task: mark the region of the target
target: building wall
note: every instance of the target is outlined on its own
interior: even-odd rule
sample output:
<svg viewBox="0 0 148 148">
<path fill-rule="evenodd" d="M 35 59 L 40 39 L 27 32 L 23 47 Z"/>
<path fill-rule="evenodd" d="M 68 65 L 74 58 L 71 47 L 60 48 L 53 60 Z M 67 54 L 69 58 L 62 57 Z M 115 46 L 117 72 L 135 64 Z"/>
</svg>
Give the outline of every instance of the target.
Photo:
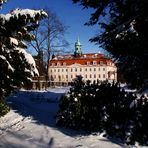
<svg viewBox="0 0 148 148">
<path fill-rule="evenodd" d="M 116 66 L 112 63 L 108 64 L 110 65 L 103 64 L 99 64 L 83 65 L 75 63 L 76 64 L 68 65 L 62 65 L 52 66 L 54 65 L 49 66 L 49 70 L 48 72 L 50 81 L 55 82 L 67 82 L 67 83 L 72 81 L 77 75 L 81 75 L 82 76 L 84 80 L 90 80 L 92 83 L 95 80 L 101 80 L 99 81 L 108 80 L 117 80 L 117 70 Z"/>
</svg>

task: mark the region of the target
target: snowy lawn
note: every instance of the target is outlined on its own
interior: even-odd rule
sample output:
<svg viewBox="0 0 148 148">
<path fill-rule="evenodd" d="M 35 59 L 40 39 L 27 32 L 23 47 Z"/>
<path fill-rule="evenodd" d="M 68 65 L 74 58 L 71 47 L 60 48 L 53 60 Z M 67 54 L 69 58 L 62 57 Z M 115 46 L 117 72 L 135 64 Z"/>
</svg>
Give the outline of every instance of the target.
<svg viewBox="0 0 148 148">
<path fill-rule="evenodd" d="M 8 102 L 11 107 L 11 111 L 5 116 L 0 118 L 0 147 L 5 148 L 113 148 L 128 147 L 112 139 L 107 139 L 98 134 L 100 133 L 87 134 L 83 132 L 57 127 L 55 124 L 55 116 L 58 109 L 58 102 L 61 95 L 68 91 L 68 88 L 52 88 L 47 91 L 20 91 L 17 93 L 12 95 L 8 98 Z"/>
</svg>

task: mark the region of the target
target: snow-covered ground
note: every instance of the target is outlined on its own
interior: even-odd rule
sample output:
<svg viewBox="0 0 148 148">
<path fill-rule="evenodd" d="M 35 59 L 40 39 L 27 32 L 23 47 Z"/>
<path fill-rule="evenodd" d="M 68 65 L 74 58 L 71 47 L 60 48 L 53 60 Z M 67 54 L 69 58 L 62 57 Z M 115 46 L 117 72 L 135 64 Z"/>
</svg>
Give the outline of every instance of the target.
<svg viewBox="0 0 148 148">
<path fill-rule="evenodd" d="M 8 98 L 8 102 L 11 107 L 11 111 L 3 117 L 0 118 L 0 148 L 58 148 L 114 148 L 127 147 L 126 145 L 120 144 L 117 140 L 111 139 L 107 139 L 103 137 L 97 133 L 89 134 L 79 131 L 74 131 L 74 130 L 57 127 L 55 124 L 55 116 L 58 109 L 58 102 L 61 95 L 68 91 L 68 88 L 52 88 L 47 91 L 27 91 L 23 90 L 16 93 L 12 95 Z"/>
</svg>

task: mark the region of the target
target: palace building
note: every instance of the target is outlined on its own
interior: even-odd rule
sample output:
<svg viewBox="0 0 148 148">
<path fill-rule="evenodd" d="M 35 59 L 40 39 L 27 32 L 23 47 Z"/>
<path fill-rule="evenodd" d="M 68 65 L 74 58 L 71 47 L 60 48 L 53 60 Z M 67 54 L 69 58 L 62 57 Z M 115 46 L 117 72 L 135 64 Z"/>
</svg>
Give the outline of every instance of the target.
<svg viewBox="0 0 148 148">
<path fill-rule="evenodd" d="M 81 50 L 81 45 L 79 40 L 77 40 L 77 42 L 75 44 L 75 49 L 74 54 L 70 55 L 61 55 L 53 56 L 51 60 L 50 61 L 48 72 L 49 77 L 49 81 L 54 85 L 59 85 L 70 84 L 76 77 L 77 76 L 82 76 L 85 81 L 89 80 L 93 83 L 94 81 L 101 80 L 99 81 L 109 80 L 113 81 L 114 79 L 116 82 L 117 78 L 117 68 L 111 59 L 110 59 L 106 57 L 102 54 L 96 53 L 91 53 L 83 54 Z"/>
</svg>

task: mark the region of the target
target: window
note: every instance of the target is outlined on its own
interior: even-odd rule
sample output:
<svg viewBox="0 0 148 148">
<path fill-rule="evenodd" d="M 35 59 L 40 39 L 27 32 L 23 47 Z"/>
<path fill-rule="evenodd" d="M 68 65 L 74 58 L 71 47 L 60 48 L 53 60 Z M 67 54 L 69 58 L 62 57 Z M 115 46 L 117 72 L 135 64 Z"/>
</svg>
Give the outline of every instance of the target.
<svg viewBox="0 0 148 148">
<path fill-rule="evenodd" d="M 105 78 L 105 74 L 103 74 L 103 78 Z"/>
<path fill-rule="evenodd" d="M 91 72 L 91 67 L 90 70 Z"/>
<path fill-rule="evenodd" d="M 85 71 L 87 71 L 87 68 L 85 68 Z"/>
<path fill-rule="evenodd" d="M 54 69 L 54 72 L 56 72 L 56 69 Z"/>
<path fill-rule="evenodd" d="M 55 80 L 54 79 L 54 76 L 52 74 L 50 77 L 51 81 Z"/>
<path fill-rule="evenodd" d="M 96 74 L 94 74 L 94 78 L 96 78 Z"/>
<path fill-rule="evenodd" d="M 94 71 L 96 71 L 96 68 L 94 68 Z"/>
<path fill-rule="evenodd" d="M 98 68 L 98 71 L 100 71 L 100 68 Z"/>
<path fill-rule="evenodd" d="M 68 69 L 66 69 L 66 72 L 68 72 Z"/>
<path fill-rule="evenodd" d="M 71 69 L 71 73 L 73 71 L 72 67 Z"/>
<path fill-rule="evenodd" d="M 62 69 L 62 72 L 64 72 L 64 69 Z"/>
<path fill-rule="evenodd" d="M 52 74 L 52 69 L 50 71 Z"/>
<path fill-rule="evenodd" d="M 61 76 L 59 74 L 58 78 L 60 82 L 61 80 Z"/>
<path fill-rule="evenodd" d="M 87 75 L 85 75 L 85 78 L 87 78 Z"/>
<path fill-rule="evenodd" d="M 75 68 L 75 72 L 77 72 L 77 68 Z"/>
<path fill-rule="evenodd" d="M 101 78 L 101 75 L 99 73 L 98 77 Z"/>
<path fill-rule="evenodd" d="M 68 75 L 66 75 L 67 80 L 68 79 Z"/>
<path fill-rule="evenodd" d="M 90 73 L 90 78 L 92 78 L 92 75 Z"/>
<path fill-rule="evenodd" d="M 60 72 L 60 69 L 58 69 L 58 72 Z"/>
<path fill-rule="evenodd" d="M 105 68 L 103 68 L 103 71 L 105 71 Z"/>
<path fill-rule="evenodd" d="M 80 73 L 82 70 L 82 68 L 80 68 Z"/>
</svg>

